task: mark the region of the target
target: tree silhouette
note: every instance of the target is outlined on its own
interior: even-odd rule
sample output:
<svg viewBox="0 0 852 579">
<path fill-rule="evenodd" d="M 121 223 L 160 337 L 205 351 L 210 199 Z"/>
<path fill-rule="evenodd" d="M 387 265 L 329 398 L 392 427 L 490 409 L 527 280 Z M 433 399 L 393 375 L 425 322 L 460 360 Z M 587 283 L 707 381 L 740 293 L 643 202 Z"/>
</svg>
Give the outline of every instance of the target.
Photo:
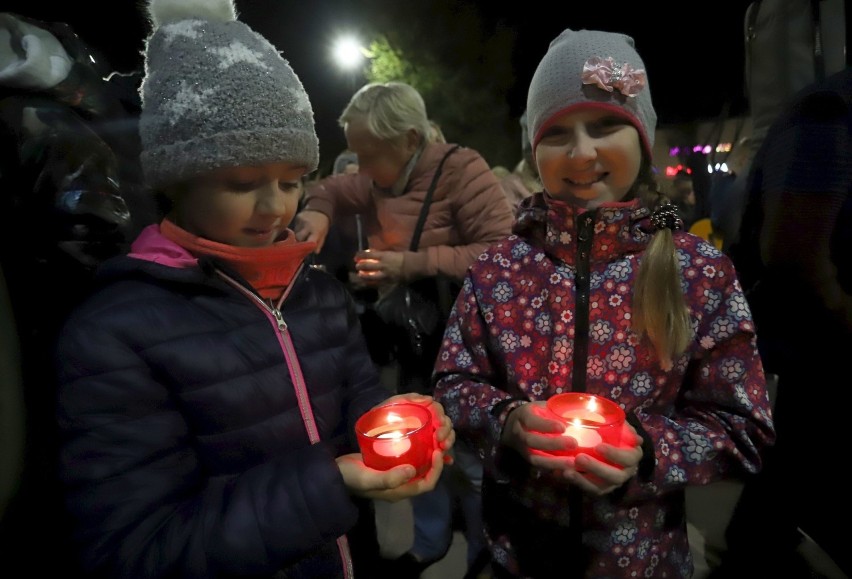
<svg viewBox="0 0 852 579">
<path fill-rule="evenodd" d="M 505 71 L 510 68 L 515 36 L 508 28 L 483 23 L 475 9 L 449 0 L 438 0 L 427 3 L 402 3 L 385 0 L 366 0 L 372 9 L 373 40 L 368 49 L 371 61 L 364 75 L 371 82 L 402 81 L 414 86 L 424 98 L 429 116 L 440 125 L 448 141 L 477 149 L 491 165 L 513 166 L 521 159 L 519 121 L 510 117 L 506 96 L 514 78 Z"/>
</svg>

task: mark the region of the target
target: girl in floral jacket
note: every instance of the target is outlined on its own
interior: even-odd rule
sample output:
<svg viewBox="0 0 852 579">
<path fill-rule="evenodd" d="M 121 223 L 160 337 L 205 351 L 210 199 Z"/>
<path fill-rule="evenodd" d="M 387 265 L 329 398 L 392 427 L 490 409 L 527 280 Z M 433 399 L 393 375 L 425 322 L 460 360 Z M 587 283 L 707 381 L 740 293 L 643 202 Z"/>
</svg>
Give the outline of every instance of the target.
<svg viewBox="0 0 852 579">
<path fill-rule="evenodd" d="M 527 105 L 533 151 L 544 189 L 522 202 L 513 236 L 490 247 L 469 270 L 450 320 L 436 366 L 436 392 L 460 435 L 474 443 L 487 461 L 483 493 L 485 526 L 497 577 L 690 577 L 693 569 L 686 532 L 684 488 L 759 471 L 764 447 L 774 442 L 775 433 L 751 316 L 730 260 L 702 239 L 684 232 L 674 207 L 657 190 L 650 165 L 656 118 L 643 65 L 630 37 L 607 32 L 565 30 L 551 45 L 532 78 Z M 581 453 L 574 458 L 554 456 L 546 451 L 576 448 L 576 440 L 560 434 L 565 425 L 546 417 L 544 402 L 554 394 L 579 390 L 614 400 L 628 414 L 619 447 L 601 443 L 596 449 L 608 462 Z"/>
</svg>

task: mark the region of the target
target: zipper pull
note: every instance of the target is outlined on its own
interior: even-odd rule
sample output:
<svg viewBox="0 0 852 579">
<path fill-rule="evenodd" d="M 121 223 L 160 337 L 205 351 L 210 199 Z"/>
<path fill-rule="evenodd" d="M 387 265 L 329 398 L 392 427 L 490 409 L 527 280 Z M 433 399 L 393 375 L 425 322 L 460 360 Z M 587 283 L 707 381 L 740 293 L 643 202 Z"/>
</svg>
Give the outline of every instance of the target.
<svg viewBox="0 0 852 579">
<path fill-rule="evenodd" d="M 288 327 L 279 309 L 272 307 L 271 310 L 276 320 L 278 327 L 279 331 L 287 331 Z"/>
</svg>

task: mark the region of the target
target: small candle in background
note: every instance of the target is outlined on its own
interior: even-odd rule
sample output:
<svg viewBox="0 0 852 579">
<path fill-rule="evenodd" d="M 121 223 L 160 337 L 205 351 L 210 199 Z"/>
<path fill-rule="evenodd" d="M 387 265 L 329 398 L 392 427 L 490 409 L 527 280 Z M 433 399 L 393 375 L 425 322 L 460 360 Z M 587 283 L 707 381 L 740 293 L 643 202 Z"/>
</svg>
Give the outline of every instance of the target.
<svg viewBox="0 0 852 579">
<path fill-rule="evenodd" d="M 357 275 L 362 281 L 370 281 L 376 279 L 380 279 L 382 272 L 379 266 L 381 261 L 371 256 L 371 249 L 365 249 L 362 251 L 357 252 L 355 256 Z"/>
</svg>

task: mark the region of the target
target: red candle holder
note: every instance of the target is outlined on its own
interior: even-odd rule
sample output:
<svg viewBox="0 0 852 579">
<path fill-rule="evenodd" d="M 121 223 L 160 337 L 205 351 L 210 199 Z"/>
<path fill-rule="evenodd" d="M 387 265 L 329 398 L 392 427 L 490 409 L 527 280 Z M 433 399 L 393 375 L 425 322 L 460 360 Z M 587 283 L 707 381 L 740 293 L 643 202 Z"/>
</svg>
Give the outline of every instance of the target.
<svg viewBox="0 0 852 579">
<path fill-rule="evenodd" d="M 401 464 L 411 464 L 416 468 L 416 476 L 422 476 L 429 470 L 434 446 L 434 429 L 431 418 L 431 413 L 426 407 L 412 403 L 392 403 L 369 410 L 356 421 L 355 428 L 357 439 L 366 466 L 378 470 L 388 470 Z"/>
<path fill-rule="evenodd" d="M 560 456 L 575 456 L 580 453 L 588 454 L 604 462 L 608 462 L 594 450 L 597 445 L 603 443 L 619 446 L 625 417 L 624 411 L 612 400 L 591 394 L 575 392 L 568 392 L 555 395 L 546 401 L 547 408 L 559 420 L 565 423 L 565 429 L 561 436 L 571 436 L 577 440 L 578 446 L 570 450 L 560 450 L 546 451 L 550 454 Z"/>
</svg>

